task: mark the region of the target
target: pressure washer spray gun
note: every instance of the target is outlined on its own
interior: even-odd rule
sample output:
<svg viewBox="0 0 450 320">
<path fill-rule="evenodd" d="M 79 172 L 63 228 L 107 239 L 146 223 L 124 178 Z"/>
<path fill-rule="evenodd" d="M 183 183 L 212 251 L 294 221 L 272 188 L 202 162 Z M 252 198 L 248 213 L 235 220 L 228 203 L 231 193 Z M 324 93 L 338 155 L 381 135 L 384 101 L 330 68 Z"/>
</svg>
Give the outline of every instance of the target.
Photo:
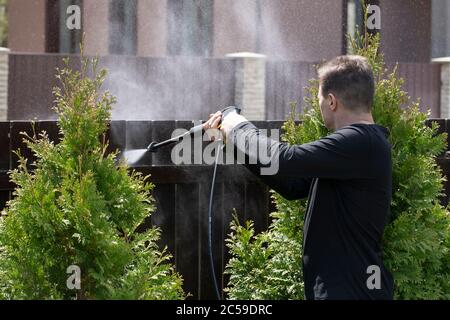
<svg viewBox="0 0 450 320">
<path fill-rule="evenodd" d="M 201 124 L 191 128 L 188 132 L 179 136 L 172 138 L 162 142 L 157 143 L 155 142 L 151 142 L 147 148 L 147 151 L 152 152 L 154 152 L 161 147 L 173 144 L 174 143 L 178 142 L 184 138 L 190 135 L 193 135 L 199 132 L 203 132 L 203 125 Z M 232 112 L 236 112 L 236 113 L 240 114 L 241 111 L 242 110 L 234 106 L 229 106 L 221 111 L 222 115 L 222 119 L 224 119 L 226 115 Z"/>
<path fill-rule="evenodd" d="M 165 146 L 172 145 L 176 143 L 189 136 L 193 136 L 195 134 L 201 132 L 203 135 L 203 125 L 201 124 L 191 128 L 190 130 L 183 134 L 161 142 L 151 142 L 146 149 L 141 149 L 129 150 L 124 152 L 123 157 L 127 164 L 132 166 L 137 163 L 149 152 L 156 152 L 160 148 Z M 222 113 L 222 120 L 228 113 L 235 112 L 239 114 L 242 110 L 234 106 L 229 106 L 221 111 Z"/>
<path fill-rule="evenodd" d="M 190 130 L 183 134 L 161 142 L 151 142 L 146 149 L 131 150 L 124 153 L 124 158 L 128 164 L 135 164 L 145 156 L 149 152 L 156 152 L 159 148 L 177 143 L 182 140 L 182 139 L 200 132 L 203 136 L 203 124 L 192 127 Z M 220 301 L 221 297 L 215 272 L 213 255 L 212 244 L 212 213 L 214 190 L 217 168 L 221 147 L 217 149 L 211 184 L 209 201 L 208 212 L 208 244 L 210 263 L 211 271 L 217 299 Z M 224 118 L 230 113 L 235 112 L 240 114 L 241 110 L 233 105 L 222 110 L 222 118 L 219 124 L 219 127 Z"/>
</svg>

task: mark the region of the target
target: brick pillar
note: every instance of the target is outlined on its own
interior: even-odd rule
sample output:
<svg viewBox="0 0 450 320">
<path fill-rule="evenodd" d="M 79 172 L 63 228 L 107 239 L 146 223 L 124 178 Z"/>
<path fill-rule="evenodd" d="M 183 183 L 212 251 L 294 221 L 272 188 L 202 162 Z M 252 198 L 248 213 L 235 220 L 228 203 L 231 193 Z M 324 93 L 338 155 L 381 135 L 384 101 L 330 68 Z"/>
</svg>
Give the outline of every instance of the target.
<svg viewBox="0 0 450 320">
<path fill-rule="evenodd" d="M 441 82 L 440 105 L 440 117 L 443 118 L 450 119 L 450 57 L 441 57 L 443 58 L 438 58 L 431 60 L 435 63 L 441 63 Z"/>
<path fill-rule="evenodd" d="M 241 108 L 244 116 L 250 120 L 266 120 L 265 93 L 265 76 L 266 56 L 259 54 L 242 52 L 244 53 L 237 53 L 229 54 L 226 56 L 236 61 L 235 82 L 235 105 Z"/>
<path fill-rule="evenodd" d="M 6 48 L 0 48 L 0 121 L 7 120 L 7 111 L 8 107 L 7 105 L 8 85 L 8 70 L 9 54 L 10 50 Z"/>
</svg>

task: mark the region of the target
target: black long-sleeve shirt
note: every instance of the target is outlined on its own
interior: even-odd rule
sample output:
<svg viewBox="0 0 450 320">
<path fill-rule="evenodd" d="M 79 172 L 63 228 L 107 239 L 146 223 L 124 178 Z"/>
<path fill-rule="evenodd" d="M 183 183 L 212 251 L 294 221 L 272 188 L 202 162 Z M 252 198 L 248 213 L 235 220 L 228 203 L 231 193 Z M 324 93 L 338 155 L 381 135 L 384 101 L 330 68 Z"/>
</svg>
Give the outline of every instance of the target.
<svg viewBox="0 0 450 320">
<path fill-rule="evenodd" d="M 245 152 L 246 167 L 261 178 L 263 182 L 286 198 L 291 200 L 309 197 L 305 218 L 303 240 L 303 269 L 305 289 L 305 298 L 310 299 L 392 299 L 393 291 L 393 278 L 383 264 L 381 240 L 390 211 L 392 176 L 391 148 L 388 138 L 389 134 L 387 128 L 374 124 L 355 124 L 344 127 L 319 140 L 301 145 L 290 145 L 278 142 L 266 137 L 251 122 L 243 122 L 236 126 L 229 134 L 228 140 L 236 152 Z M 260 170 L 274 165 L 278 161 L 278 171 L 273 175 L 262 175 Z M 257 153 L 261 149 L 272 156 L 263 161 Z"/>
</svg>

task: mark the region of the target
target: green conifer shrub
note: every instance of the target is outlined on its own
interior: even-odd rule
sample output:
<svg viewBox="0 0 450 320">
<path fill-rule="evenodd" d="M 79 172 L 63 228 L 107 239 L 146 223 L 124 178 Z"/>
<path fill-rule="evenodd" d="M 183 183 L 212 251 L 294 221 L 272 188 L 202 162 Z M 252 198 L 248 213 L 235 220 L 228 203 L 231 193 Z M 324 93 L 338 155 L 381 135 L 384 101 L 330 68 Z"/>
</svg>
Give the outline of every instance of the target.
<svg viewBox="0 0 450 320">
<path fill-rule="evenodd" d="M 58 69 L 57 76 L 61 85 L 54 89 L 55 101 L 61 138 L 58 144 L 51 142 L 45 132 L 31 136 L 25 135 L 24 141 L 37 157 L 29 171 L 26 159 L 18 153 L 21 164 L 9 174 L 16 187 L 13 198 L 2 213 L 0 223 L 0 298 L 7 299 L 183 299 L 182 280 L 169 262 L 170 257 L 166 250 L 160 250 L 156 244 L 161 232 L 154 226 L 139 234 L 136 229 L 154 210 L 154 201 L 151 194 L 153 187 L 147 178 L 136 172 L 129 172 L 125 164 L 115 166 L 116 153 L 107 154 L 105 135 L 109 123 L 111 107 L 116 99 L 107 92 L 100 93 L 101 86 L 106 76 L 106 70 L 97 71 L 97 60 L 82 58 L 82 66 L 80 71 L 71 70 L 66 59 L 64 69 Z M 66 269 L 72 265 L 79 266 L 81 273 L 81 290 L 68 289 L 67 282 L 69 275 Z"/>
<path fill-rule="evenodd" d="M 388 72 L 382 55 L 379 51 L 380 36 L 366 33 L 351 40 L 353 53 L 367 58 L 373 68 L 376 81 L 376 90 L 373 112 L 375 122 L 390 129 L 390 141 L 392 145 L 393 171 L 393 197 L 391 207 L 391 221 L 386 227 L 383 241 L 385 264 L 395 277 L 395 299 L 450 299 L 450 218 L 448 209 L 439 204 L 444 178 L 434 159 L 446 149 L 446 134 L 437 134 L 437 125 L 430 128 L 425 125 L 427 115 L 419 111 L 419 102 L 412 102 L 401 88 L 403 80 L 398 78 L 395 68 Z M 274 192 L 273 197 L 277 211 L 271 214 L 273 221 L 268 231 L 255 235 L 252 221 L 241 226 L 236 218 L 231 224 L 231 233 L 226 241 L 232 256 L 225 271 L 230 275 L 227 291 L 230 299 L 303 299 L 303 284 L 301 247 L 303 222 L 307 200 L 289 201 Z M 322 120 L 317 95 L 319 81 L 313 80 L 307 90 L 304 112 L 298 114 L 293 107 L 290 118 L 285 122 L 283 140 L 291 145 L 311 142 L 328 134 Z M 294 123 L 297 115 L 302 124 Z"/>
</svg>

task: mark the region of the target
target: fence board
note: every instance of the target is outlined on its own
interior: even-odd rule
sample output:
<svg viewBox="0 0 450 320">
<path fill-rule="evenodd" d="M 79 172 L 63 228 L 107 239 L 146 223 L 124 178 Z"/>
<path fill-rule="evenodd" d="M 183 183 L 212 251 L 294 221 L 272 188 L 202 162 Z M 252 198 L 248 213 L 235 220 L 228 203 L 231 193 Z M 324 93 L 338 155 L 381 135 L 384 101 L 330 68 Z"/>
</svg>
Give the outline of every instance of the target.
<svg viewBox="0 0 450 320">
<path fill-rule="evenodd" d="M 10 123 L 8 122 L 0 122 L 0 171 L 6 171 L 10 169 Z"/>
<path fill-rule="evenodd" d="M 175 197 L 176 209 L 175 240 L 175 263 L 178 270 L 183 270 L 184 284 L 185 290 L 193 295 L 191 298 L 198 299 L 200 280 L 199 273 L 201 269 L 200 257 L 200 248 L 201 244 L 200 229 L 201 220 L 199 206 L 199 185 L 194 183 L 181 183 L 176 185 L 176 199 Z"/>
</svg>

